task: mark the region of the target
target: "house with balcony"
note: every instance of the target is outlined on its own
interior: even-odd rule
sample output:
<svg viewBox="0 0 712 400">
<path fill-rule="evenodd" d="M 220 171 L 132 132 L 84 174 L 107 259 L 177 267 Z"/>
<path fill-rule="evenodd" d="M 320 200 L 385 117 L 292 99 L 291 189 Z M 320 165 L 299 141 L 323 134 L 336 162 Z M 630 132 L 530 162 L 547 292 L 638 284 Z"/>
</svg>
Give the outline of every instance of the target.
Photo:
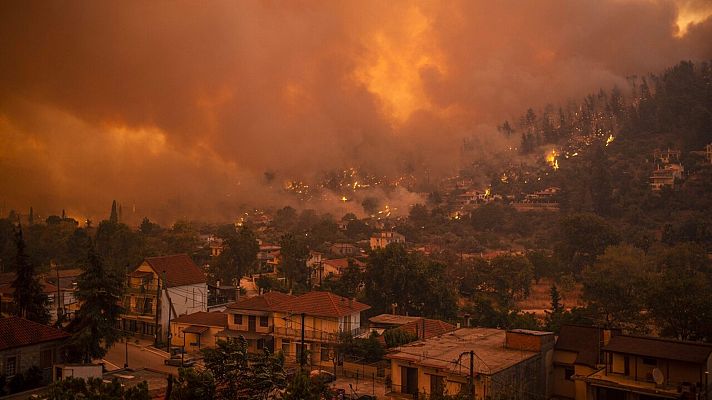
<svg viewBox="0 0 712 400">
<path fill-rule="evenodd" d="M 580 377 L 587 385 L 586 400 L 643 400 L 666 399 L 710 399 L 712 394 L 709 387 L 709 375 L 712 370 L 712 344 L 659 338 L 627 335 L 613 335 L 603 349 L 603 368 L 585 377 Z"/>
<path fill-rule="evenodd" d="M 393 231 L 383 231 L 385 232 L 380 232 L 370 238 L 370 249 L 384 249 L 390 244 L 395 243 L 405 245 L 406 241 L 405 236 L 397 232 Z"/>
<path fill-rule="evenodd" d="M 553 397 L 557 399 L 570 399 L 585 400 L 587 388 L 586 383 L 583 378 L 596 372 L 602 368 L 604 359 L 603 346 L 607 344 L 614 332 L 603 328 L 590 326 L 564 325 L 561 329 L 554 348 L 553 363 Z"/>
<path fill-rule="evenodd" d="M 207 281 L 204 273 L 186 253 L 167 256 L 146 258 L 142 263 L 127 275 L 127 288 L 123 301 L 125 312 L 121 317 L 120 327 L 130 334 L 148 337 L 163 341 L 167 340 L 170 319 L 200 311 L 207 312 L 207 300 L 208 294 Z"/>
<path fill-rule="evenodd" d="M 242 336 L 247 340 L 249 353 L 257 353 L 265 347 L 274 352 L 274 313 L 277 305 L 294 300 L 295 296 L 279 292 L 269 292 L 258 296 L 242 298 L 238 301 L 226 306 L 227 324 L 226 328 L 215 336 L 219 339 L 235 338 Z"/>
<path fill-rule="evenodd" d="M 361 312 L 370 309 L 368 305 L 327 292 L 314 291 L 298 296 L 288 301 L 279 303 L 274 306 L 273 318 L 274 322 L 273 336 L 276 351 L 281 350 L 289 362 L 298 362 L 301 356 L 301 333 L 304 328 L 304 346 L 308 353 L 307 362 L 313 366 L 334 366 L 335 354 L 334 349 L 339 340 L 339 336 L 344 333 L 356 336 L 369 333 L 361 327 Z"/>
<path fill-rule="evenodd" d="M 551 387 L 550 376 L 554 337 L 553 333 L 518 329 L 509 331 L 490 328 L 462 328 L 441 335 L 400 346 L 385 356 L 391 361 L 392 388 L 385 396 L 392 399 L 414 399 L 440 395 L 474 394 L 476 399 L 509 399 L 526 398 L 537 399 L 549 397 Z"/>
</svg>

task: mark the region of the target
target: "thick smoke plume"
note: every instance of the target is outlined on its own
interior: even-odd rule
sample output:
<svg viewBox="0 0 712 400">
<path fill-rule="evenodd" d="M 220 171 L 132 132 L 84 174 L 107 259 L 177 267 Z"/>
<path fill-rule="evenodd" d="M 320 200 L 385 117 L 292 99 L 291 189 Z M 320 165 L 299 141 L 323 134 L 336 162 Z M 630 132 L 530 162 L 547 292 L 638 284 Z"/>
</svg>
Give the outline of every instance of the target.
<svg viewBox="0 0 712 400">
<path fill-rule="evenodd" d="M 593 1 L 365 1 L 218 1 L 206 2 L 143 1 L 1 2 L 0 13 L 0 203 L 5 208 L 27 209 L 30 205 L 46 214 L 66 208 L 74 217 L 103 217 L 112 199 L 119 198 L 130 211 L 167 221 L 177 217 L 212 219 L 231 217 L 241 204 L 281 205 L 286 201 L 265 183 L 264 171 L 274 171 L 277 181 L 293 177 L 310 179 L 331 168 L 355 166 L 384 174 L 401 172 L 405 164 L 425 169 L 434 175 L 451 173 L 456 167 L 461 137 L 479 135 L 483 154 L 502 144 L 493 127 L 496 123 L 527 107 L 574 98 L 598 88 L 624 84 L 626 75 L 656 72 L 683 59 L 699 60 L 712 58 L 712 6 L 706 1 L 603 0 Z"/>
</svg>

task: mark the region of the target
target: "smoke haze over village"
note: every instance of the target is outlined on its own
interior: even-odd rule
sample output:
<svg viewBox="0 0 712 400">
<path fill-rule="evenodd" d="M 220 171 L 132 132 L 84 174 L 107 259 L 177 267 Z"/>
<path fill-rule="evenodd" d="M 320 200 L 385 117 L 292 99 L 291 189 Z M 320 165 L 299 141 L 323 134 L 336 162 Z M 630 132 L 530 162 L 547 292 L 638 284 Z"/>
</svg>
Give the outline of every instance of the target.
<svg viewBox="0 0 712 400">
<path fill-rule="evenodd" d="M 7 210 L 33 208 L 46 216 L 65 208 L 74 217 L 105 218 L 112 199 L 121 198 L 126 210 L 135 204 L 137 214 L 167 221 L 174 217 L 228 218 L 240 204 L 285 205 L 280 190 L 285 179 L 313 179 L 329 169 L 355 167 L 386 175 L 400 173 L 407 165 L 440 177 L 456 171 L 461 138 L 474 136 L 476 149 L 484 157 L 507 144 L 495 126 L 531 106 L 541 107 L 617 85 L 625 88 L 627 75 L 658 72 L 682 59 L 701 60 L 712 58 L 712 4 L 706 1 L 611 0 L 530 2 L 465 0 L 444 2 L 368 1 L 327 2 L 217 1 L 207 3 L 181 2 L 36 2 L 34 7 L 22 2 L 0 3 L 0 204 Z M 405 204 L 417 202 L 403 192 Z M 274 176 L 274 183 L 265 179 L 265 171 Z"/>
</svg>

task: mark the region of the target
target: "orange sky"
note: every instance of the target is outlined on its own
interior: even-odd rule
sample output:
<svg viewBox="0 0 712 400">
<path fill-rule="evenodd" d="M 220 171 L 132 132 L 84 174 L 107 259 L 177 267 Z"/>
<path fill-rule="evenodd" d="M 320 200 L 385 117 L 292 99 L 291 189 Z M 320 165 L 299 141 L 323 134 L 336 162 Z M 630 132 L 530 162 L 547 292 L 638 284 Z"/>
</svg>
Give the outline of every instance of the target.
<svg viewBox="0 0 712 400">
<path fill-rule="evenodd" d="M 656 72 L 683 59 L 712 59 L 712 7 L 705 1 L 604 0 L 598 1 L 401 1 L 277 2 L 264 0 L 195 2 L 153 1 L 0 2 L 0 206 L 24 210 L 31 205 L 44 215 L 68 209 L 75 215 L 102 217 L 114 198 L 137 206 L 137 213 L 167 220 L 177 216 L 226 218 L 243 202 L 279 204 L 281 200 L 261 182 L 266 169 L 285 177 L 296 174 L 309 177 L 327 168 L 349 164 L 389 173 L 411 162 L 445 174 L 455 168 L 455 150 L 464 136 L 479 136 L 483 152 L 502 143 L 493 125 L 527 108 L 579 97 L 592 90 L 623 83 L 626 74 Z"/>
</svg>

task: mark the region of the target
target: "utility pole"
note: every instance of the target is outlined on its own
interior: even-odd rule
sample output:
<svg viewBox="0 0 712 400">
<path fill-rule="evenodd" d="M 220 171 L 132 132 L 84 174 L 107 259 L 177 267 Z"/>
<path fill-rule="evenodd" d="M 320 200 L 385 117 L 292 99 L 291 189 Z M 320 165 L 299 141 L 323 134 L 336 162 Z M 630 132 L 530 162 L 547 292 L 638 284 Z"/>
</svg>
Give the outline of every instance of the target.
<svg viewBox="0 0 712 400">
<path fill-rule="evenodd" d="M 305 342 L 304 344 L 305 336 L 305 313 L 301 313 L 301 341 L 300 345 L 301 350 L 300 355 L 300 368 L 302 372 L 304 370 L 305 360 Z"/>
<path fill-rule="evenodd" d="M 63 315 L 62 310 L 60 296 L 60 289 L 59 270 L 59 266 L 55 264 L 56 275 L 57 295 L 57 319 L 58 325 L 61 324 L 62 316 Z"/>
<path fill-rule="evenodd" d="M 121 331 L 124 335 L 125 349 L 125 358 L 124 369 L 128 368 L 128 335 L 125 329 Z M 125 266 L 125 274 L 124 285 L 125 283 L 124 291 L 125 295 L 129 293 L 130 283 L 130 279 L 128 273 L 129 266 L 128 263 Z M 129 299 L 129 303 L 128 308 L 130 308 L 130 296 Z M 125 328 L 125 319 L 123 324 Z"/>
<path fill-rule="evenodd" d="M 159 324 L 160 308 L 161 304 L 160 300 L 161 294 L 161 279 L 160 274 L 157 280 L 156 305 L 155 319 L 154 330 L 154 346 L 158 347 L 159 331 Z"/>
<path fill-rule="evenodd" d="M 168 295 L 167 284 L 163 286 L 166 293 L 168 301 L 168 308 L 167 341 L 166 350 L 169 354 L 171 353 L 171 349 L 172 335 L 170 323 L 171 323 L 171 314 L 172 304 L 170 296 Z M 165 283 L 166 281 L 166 274 L 164 270 L 163 272 L 163 279 Z"/>
<path fill-rule="evenodd" d="M 470 389 L 470 396 L 471 400 L 475 400 L 475 392 L 474 371 L 474 352 L 472 349 L 469 353 L 470 357 L 470 375 L 469 379 Z"/>
</svg>

